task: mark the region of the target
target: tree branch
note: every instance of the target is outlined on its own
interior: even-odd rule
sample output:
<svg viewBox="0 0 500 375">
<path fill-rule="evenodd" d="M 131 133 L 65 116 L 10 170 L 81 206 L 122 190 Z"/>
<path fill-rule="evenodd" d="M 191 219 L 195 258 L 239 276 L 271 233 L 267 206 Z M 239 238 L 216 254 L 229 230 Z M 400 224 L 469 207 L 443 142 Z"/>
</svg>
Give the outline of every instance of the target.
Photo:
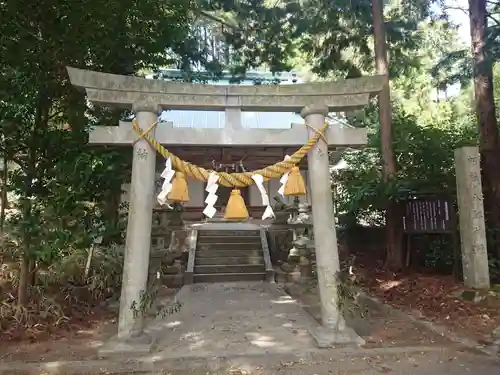
<svg viewBox="0 0 500 375">
<path fill-rule="evenodd" d="M 225 26 L 232 29 L 240 30 L 238 26 L 239 25 L 228 23 L 230 22 L 209 12 L 204 10 L 199 10 L 200 15 L 206 18 L 216 22 Z"/>
<path fill-rule="evenodd" d="M 20 168 L 24 170 L 25 166 L 25 161 L 22 159 L 17 155 L 14 155 L 9 159 L 13 162 L 17 164 Z"/>
<path fill-rule="evenodd" d="M 495 22 L 496 25 L 500 25 L 500 21 L 496 19 L 493 15 L 489 14 L 487 14 L 487 18 Z"/>
<path fill-rule="evenodd" d="M 460 7 L 449 6 L 445 6 L 444 5 L 443 10 L 459 10 L 466 14 L 468 16 L 469 16 L 469 12 L 468 9 L 467 9 Z"/>
</svg>

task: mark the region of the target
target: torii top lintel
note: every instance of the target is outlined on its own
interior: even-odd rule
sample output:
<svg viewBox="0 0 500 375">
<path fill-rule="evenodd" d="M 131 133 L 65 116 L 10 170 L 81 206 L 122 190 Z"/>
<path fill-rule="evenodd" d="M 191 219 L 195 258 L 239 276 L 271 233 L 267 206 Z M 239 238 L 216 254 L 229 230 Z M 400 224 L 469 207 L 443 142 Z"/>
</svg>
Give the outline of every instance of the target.
<svg viewBox="0 0 500 375">
<path fill-rule="evenodd" d="M 90 101 L 125 108 L 132 108 L 135 103 L 150 103 L 164 109 L 223 110 L 227 108 L 237 108 L 250 111 L 299 112 L 307 105 L 323 105 L 328 107 L 331 112 L 340 112 L 354 109 L 367 105 L 370 97 L 379 93 L 383 85 L 383 76 L 373 76 L 329 82 L 319 82 L 288 85 L 263 85 L 253 86 L 231 85 L 213 85 L 181 83 L 104 73 L 67 67 L 70 80 L 74 86 L 85 89 Z"/>
</svg>

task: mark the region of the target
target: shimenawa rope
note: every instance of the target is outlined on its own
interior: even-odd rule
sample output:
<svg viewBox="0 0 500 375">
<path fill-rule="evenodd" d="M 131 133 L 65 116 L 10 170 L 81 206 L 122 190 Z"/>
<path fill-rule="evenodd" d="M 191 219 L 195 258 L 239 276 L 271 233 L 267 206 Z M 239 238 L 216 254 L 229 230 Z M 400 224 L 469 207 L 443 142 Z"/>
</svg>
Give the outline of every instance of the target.
<svg viewBox="0 0 500 375">
<path fill-rule="evenodd" d="M 216 172 L 219 177 L 218 183 L 223 186 L 240 188 L 249 186 L 255 183 L 251 177 L 255 174 L 260 174 L 266 179 L 279 178 L 300 162 L 320 138 L 326 142 L 324 132 L 327 128 L 329 124 L 325 124 L 322 128 L 318 129 L 306 124 L 309 129 L 313 130 L 315 134 L 299 149 L 287 159 L 276 163 L 259 170 L 239 173 Z M 185 161 L 179 158 L 168 150 L 155 139 L 147 133 L 159 123 L 154 123 L 144 132 L 135 119 L 132 123 L 134 129 L 139 135 L 138 139 L 145 138 L 156 151 L 166 159 L 171 158 L 174 169 L 203 182 L 207 182 L 209 176 L 213 171 L 201 167 Z"/>
</svg>

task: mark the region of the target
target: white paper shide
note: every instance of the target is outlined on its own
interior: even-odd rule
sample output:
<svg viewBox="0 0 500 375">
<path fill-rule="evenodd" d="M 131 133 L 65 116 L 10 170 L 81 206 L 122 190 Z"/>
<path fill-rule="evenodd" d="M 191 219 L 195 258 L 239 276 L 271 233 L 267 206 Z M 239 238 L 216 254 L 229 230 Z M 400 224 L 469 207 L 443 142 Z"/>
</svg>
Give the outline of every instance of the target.
<svg viewBox="0 0 500 375">
<path fill-rule="evenodd" d="M 258 188 L 262 198 L 262 205 L 267 207 L 266 208 L 262 216 L 262 220 L 264 220 L 268 218 L 275 218 L 275 215 L 270 203 L 269 197 L 263 183 L 264 183 L 264 178 L 262 175 L 258 174 L 253 174 L 252 178 L 255 182 Z"/>
<path fill-rule="evenodd" d="M 204 215 L 212 219 L 217 210 L 216 211 L 215 205 L 217 201 L 218 197 L 216 193 L 219 186 L 218 183 L 219 177 L 216 172 L 212 172 L 208 178 L 205 190 L 209 193 L 208 194 L 205 200 L 206 206 L 203 212 Z"/>
<path fill-rule="evenodd" d="M 166 159 L 165 168 L 161 174 L 161 177 L 164 178 L 163 184 L 160 192 L 157 197 L 157 201 L 158 201 L 160 205 L 165 205 L 169 208 L 173 208 L 168 204 L 167 199 L 168 195 L 172 189 L 172 185 L 171 181 L 175 174 L 175 172 L 172 168 L 172 162 L 170 157 Z"/>
<path fill-rule="evenodd" d="M 281 185 L 278 191 L 279 194 L 283 197 L 284 197 L 284 193 L 285 187 L 289 177 L 290 171 L 289 171 L 285 173 L 284 173 L 281 178 L 280 181 Z M 284 159 L 284 161 L 287 161 L 291 159 L 292 158 L 288 155 L 286 155 Z"/>
</svg>

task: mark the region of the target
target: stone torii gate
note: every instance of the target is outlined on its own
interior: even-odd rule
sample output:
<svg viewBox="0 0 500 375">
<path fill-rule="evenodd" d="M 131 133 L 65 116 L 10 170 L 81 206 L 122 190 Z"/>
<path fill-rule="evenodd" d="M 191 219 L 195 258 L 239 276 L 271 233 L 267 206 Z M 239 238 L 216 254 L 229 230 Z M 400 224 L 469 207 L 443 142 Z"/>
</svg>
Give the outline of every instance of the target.
<svg viewBox="0 0 500 375">
<path fill-rule="evenodd" d="M 264 86 L 206 85 L 171 82 L 110 74 L 77 69 L 68 67 L 69 78 L 74 86 L 85 89 L 89 100 L 94 103 L 134 110 L 140 127 L 147 130 L 157 119 L 162 110 L 183 109 L 188 110 L 225 110 L 226 125 L 225 129 L 174 128 L 171 124 L 163 123 L 151 130 L 150 135 L 167 147 L 171 145 L 180 146 L 196 145 L 261 147 L 292 146 L 301 147 L 315 132 L 302 124 L 295 124 L 289 129 L 248 129 L 242 127 L 241 111 L 299 112 L 308 125 L 317 129 L 323 127 L 328 112 L 343 112 L 367 105 L 370 97 L 378 94 L 382 88 L 383 81 L 381 76 L 376 76 L 332 82 Z M 90 135 L 90 144 L 112 144 L 133 145 L 133 156 L 130 199 L 125 256 L 117 338 L 124 342 L 142 341 L 143 321 L 142 316 L 135 316 L 131 306 L 135 300 L 137 304 L 147 286 L 156 165 L 156 152 L 145 139 L 139 139 L 130 122 L 120 122 L 118 126 L 104 126 L 95 128 Z M 312 333 L 320 346 L 327 346 L 346 341 L 347 330 L 337 306 L 337 287 L 335 278 L 339 268 L 338 252 L 330 178 L 328 148 L 359 146 L 366 144 L 366 130 L 357 128 L 329 127 L 325 135 L 328 145 L 321 139 L 307 155 L 308 164 L 319 290 L 321 303 L 322 329 Z"/>
</svg>

